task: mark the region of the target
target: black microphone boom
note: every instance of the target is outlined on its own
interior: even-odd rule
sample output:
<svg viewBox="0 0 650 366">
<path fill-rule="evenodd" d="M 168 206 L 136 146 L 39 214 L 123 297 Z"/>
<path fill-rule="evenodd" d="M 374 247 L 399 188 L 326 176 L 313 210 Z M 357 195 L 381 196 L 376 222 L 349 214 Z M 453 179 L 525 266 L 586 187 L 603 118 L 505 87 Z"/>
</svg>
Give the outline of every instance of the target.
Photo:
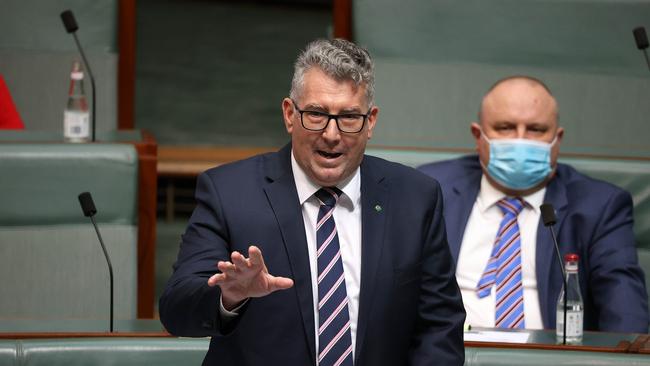
<svg viewBox="0 0 650 366">
<path fill-rule="evenodd" d="M 634 36 L 637 48 L 643 51 L 648 68 L 650 71 L 650 60 L 646 50 L 649 46 L 647 35 L 644 27 L 640 26 L 641 27 L 636 27 L 633 31 Z"/>
<path fill-rule="evenodd" d="M 101 246 L 109 269 L 110 285 L 110 332 L 112 333 L 114 329 L 114 281 L 112 264 L 99 230 L 94 218 L 97 211 L 94 204 L 91 194 L 88 192 L 82 192 L 78 197 L 84 216 L 89 217 L 94 227 Z"/>
<path fill-rule="evenodd" d="M 72 34 L 75 41 L 78 49 L 81 55 L 85 66 L 91 80 L 92 92 L 92 142 L 95 142 L 96 138 L 96 93 L 95 80 L 93 74 L 82 47 L 77 37 L 76 32 L 78 30 L 78 26 L 71 10 L 66 10 L 60 14 L 61 19 L 67 32 Z"/>
<path fill-rule="evenodd" d="M 554 231 L 553 226 L 557 221 L 554 208 L 551 203 L 545 203 L 540 206 L 541 215 L 544 226 L 549 227 L 555 249 L 562 274 L 564 288 L 563 305 L 563 344 L 566 345 L 567 310 L 567 280 L 564 266 L 557 241 L 556 235 Z"/>
</svg>

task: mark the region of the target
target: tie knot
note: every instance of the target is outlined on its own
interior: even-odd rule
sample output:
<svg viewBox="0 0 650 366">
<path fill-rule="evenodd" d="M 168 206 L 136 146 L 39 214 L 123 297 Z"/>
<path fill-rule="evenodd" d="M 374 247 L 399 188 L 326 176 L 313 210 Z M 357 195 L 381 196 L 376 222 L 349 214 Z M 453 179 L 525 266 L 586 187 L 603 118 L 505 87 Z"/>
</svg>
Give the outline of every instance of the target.
<svg viewBox="0 0 650 366">
<path fill-rule="evenodd" d="M 319 200 L 321 204 L 327 206 L 331 208 L 335 206 L 338 199 L 343 192 L 336 187 L 323 187 L 316 192 L 315 195 Z"/>
<path fill-rule="evenodd" d="M 524 205 L 524 200 L 519 197 L 507 197 L 500 200 L 497 204 L 504 214 L 510 214 L 516 216 L 520 213 Z"/>
</svg>

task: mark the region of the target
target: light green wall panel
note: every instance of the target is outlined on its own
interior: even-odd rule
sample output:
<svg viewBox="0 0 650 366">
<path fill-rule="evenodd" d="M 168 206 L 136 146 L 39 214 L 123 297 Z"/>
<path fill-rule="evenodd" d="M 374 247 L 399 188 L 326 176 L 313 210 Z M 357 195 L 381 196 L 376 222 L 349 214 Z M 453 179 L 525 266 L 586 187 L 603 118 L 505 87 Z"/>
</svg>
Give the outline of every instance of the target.
<svg viewBox="0 0 650 366">
<path fill-rule="evenodd" d="M 650 74 L 642 54 L 635 46 L 632 28 L 643 25 L 650 29 L 650 1 L 602 0 L 471 0 L 461 1 L 445 0 L 423 1 L 356 0 L 353 4 L 354 40 L 370 49 L 377 61 L 376 101 L 381 110 L 379 122 L 372 144 L 413 147 L 473 147 L 473 141 L 469 132 L 469 122 L 476 120 L 481 97 L 494 82 L 503 77 L 518 74 L 530 75 L 544 80 L 558 99 L 560 110 L 560 123 L 567 130 L 562 151 L 619 155 L 650 156 Z"/>
</svg>

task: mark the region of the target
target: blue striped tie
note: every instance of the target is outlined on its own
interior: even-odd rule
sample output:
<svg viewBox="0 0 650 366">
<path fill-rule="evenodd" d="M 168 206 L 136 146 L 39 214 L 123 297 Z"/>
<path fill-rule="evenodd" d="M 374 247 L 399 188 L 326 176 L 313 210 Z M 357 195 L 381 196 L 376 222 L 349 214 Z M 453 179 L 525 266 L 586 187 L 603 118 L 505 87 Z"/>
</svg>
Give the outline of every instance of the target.
<svg viewBox="0 0 650 366">
<path fill-rule="evenodd" d="M 476 289 L 479 297 L 483 298 L 489 295 L 492 287 L 496 282 L 495 326 L 499 328 L 525 328 L 521 259 L 521 247 L 520 234 L 517 217 L 523 208 L 524 203 L 521 198 L 504 198 L 497 203 L 498 207 L 503 211 L 504 215 L 499 227 L 490 258 Z"/>
<path fill-rule="evenodd" d="M 319 345 L 318 366 L 326 366 L 353 365 L 351 336 L 347 294 L 338 237 L 333 215 L 334 207 L 342 192 L 336 187 L 322 188 L 315 193 L 320 202 L 320 206 L 316 228 L 317 234 L 318 297 L 319 330 L 318 328 Z"/>
</svg>

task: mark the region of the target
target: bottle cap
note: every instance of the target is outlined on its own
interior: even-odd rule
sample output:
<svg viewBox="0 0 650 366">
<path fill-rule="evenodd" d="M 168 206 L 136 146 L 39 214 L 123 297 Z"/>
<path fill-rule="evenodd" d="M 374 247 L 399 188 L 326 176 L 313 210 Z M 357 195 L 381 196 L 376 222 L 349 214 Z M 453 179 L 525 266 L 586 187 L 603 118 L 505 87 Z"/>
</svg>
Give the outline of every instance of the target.
<svg viewBox="0 0 650 366">
<path fill-rule="evenodd" d="M 565 255 L 565 261 L 568 262 L 576 262 L 579 260 L 579 256 L 577 254 L 573 253 L 569 253 Z"/>
<path fill-rule="evenodd" d="M 83 69 L 80 61 L 78 60 L 74 60 L 72 66 L 71 75 L 71 79 L 76 80 L 82 80 L 84 76 Z"/>
</svg>

